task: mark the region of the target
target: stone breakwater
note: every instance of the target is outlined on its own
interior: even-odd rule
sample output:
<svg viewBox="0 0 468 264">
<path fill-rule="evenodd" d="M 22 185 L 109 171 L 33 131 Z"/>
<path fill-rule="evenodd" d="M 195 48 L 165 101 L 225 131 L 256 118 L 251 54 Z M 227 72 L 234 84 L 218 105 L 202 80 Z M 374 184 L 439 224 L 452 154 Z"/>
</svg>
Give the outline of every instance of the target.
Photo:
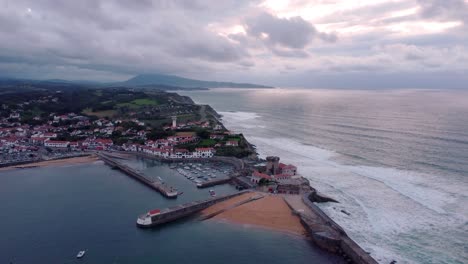
<svg viewBox="0 0 468 264">
<path fill-rule="evenodd" d="M 307 231 L 312 241 L 321 248 L 330 252 L 340 255 L 349 263 L 378 264 L 374 259 L 348 236 L 341 226 L 340 226 L 328 216 L 317 206 L 309 199 L 312 193 L 307 193 L 301 196 L 303 205 L 304 203 L 310 211 L 307 212 L 302 209 L 297 210 L 297 206 L 293 206 L 288 199 L 284 199 L 293 212 L 299 216 L 302 224 Z"/>
</svg>

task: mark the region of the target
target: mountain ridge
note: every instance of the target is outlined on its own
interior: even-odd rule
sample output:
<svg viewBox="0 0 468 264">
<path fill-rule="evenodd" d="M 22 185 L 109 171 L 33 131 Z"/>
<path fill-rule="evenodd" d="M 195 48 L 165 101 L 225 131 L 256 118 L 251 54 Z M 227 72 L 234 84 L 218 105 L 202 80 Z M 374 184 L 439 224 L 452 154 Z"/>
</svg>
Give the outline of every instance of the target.
<svg viewBox="0 0 468 264">
<path fill-rule="evenodd" d="M 117 85 L 133 86 L 164 85 L 171 86 L 175 86 L 185 88 L 247 88 L 272 88 L 274 87 L 263 85 L 247 83 L 227 82 L 209 81 L 186 78 L 173 75 L 157 74 L 141 74 L 127 80 L 127 81 L 116 83 Z"/>
</svg>

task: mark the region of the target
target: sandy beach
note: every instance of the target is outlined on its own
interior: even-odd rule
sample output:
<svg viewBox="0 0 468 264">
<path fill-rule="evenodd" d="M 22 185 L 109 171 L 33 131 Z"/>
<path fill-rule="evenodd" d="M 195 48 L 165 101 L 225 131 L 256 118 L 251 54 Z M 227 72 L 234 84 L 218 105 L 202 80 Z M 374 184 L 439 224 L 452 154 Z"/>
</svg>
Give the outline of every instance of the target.
<svg viewBox="0 0 468 264">
<path fill-rule="evenodd" d="M 261 199 L 250 202 L 228 210 L 213 217 L 212 219 L 223 220 L 239 224 L 244 224 L 256 226 L 288 233 L 296 235 L 305 235 L 306 232 L 298 217 L 292 214 L 291 210 L 284 201 L 282 196 L 276 195 L 271 195 L 262 193 L 265 197 Z M 207 215 L 240 202 L 254 196 L 258 196 L 258 193 L 247 193 L 217 204 L 202 211 L 202 215 Z"/>
<path fill-rule="evenodd" d="M 100 159 L 98 157 L 94 155 L 89 155 L 91 156 L 76 157 L 60 159 L 44 161 L 20 165 L 16 165 L 0 168 L 0 171 L 3 171 L 15 169 L 23 169 L 37 167 L 58 166 L 69 165 L 84 164 L 94 162 Z"/>
</svg>

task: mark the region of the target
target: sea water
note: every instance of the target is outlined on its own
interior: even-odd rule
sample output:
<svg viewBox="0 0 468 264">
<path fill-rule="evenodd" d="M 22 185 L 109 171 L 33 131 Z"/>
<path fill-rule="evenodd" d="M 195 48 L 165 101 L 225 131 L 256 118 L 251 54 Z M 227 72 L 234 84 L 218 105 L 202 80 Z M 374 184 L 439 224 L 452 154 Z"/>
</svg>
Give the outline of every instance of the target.
<svg viewBox="0 0 468 264">
<path fill-rule="evenodd" d="M 233 131 L 243 133 L 251 143 L 255 144 L 261 156 L 274 155 L 280 156 L 282 161 L 296 164 L 301 174 L 309 179 L 312 185 L 325 194 L 337 199 L 340 203 L 325 203 L 319 205 L 326 213 L 343 226 L 348 234 L 381 263 L 389 263 L 392 259 L 402 263 L 468 263 L 468 91 L 452 90 L 356 90 L 292 89 L 214 89 L 207 91 L 180 92 L 200 103 L 210 105 L 222 115 L 225 125 Z"/>
<path fill-rule="evenodd" d="M 198 190 L 194 184 L 164 164 L 141 159 L 124 161 L 129 165 L 140 170 L 150 177 L 160 177 L 166 182 L 185 193 L 176 199 L 164 199 L 160 194 L 117 170 L 113 170 L 99 161 L 91 164 L 74 165 L 0 171 L 0 263 L 28 264 L 39 263 L 57 264 L 70 263 L 124 263 L 128 264 L 151 263 L 234 263 L 339 263 L 341 259 L 323 252 L 303 238 L 272 231 L 267 231 L 249 226 L 225 223 L 214 220 L 198 221 L 195 217 L 152 229 L 141 229 L 136 226 L 137 217 L 151 209 L 164 208 L 191 201 L 206 199 L 210 197 L 207 189 Z M 228 185 L 221 185 L 212 187 L 218 195 L 236 192 L 235 187 Z M 87 250 L 83 259 L 77 261 L 76 254 L 81 250 Z"/>
</svg>

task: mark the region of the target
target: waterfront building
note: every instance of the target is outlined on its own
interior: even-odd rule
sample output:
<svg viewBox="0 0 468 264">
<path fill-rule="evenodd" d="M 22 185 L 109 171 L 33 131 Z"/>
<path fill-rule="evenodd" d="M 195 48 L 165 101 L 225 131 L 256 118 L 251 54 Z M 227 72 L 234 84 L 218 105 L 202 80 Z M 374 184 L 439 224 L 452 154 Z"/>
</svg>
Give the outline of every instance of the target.
<svg viewBox="0 0 468 264">
<path fill-rule="evenodd" d="M 196 158 L 210 158 L 214 156 L 214 148 L 196 148 L 194 153 L 193 151 L 193 157 Z"/>
<path fill-rule="evenodd" d="M 45 147 L 58 148 L 68 148 L 70 144 L 70 142 L 68 141 L 61 141 L 46 139 L 48 140 L 44 141 L 44 145 Z"/>
<path fill-rule="evenodd" d="M 179 159 L 184 158 L 192 158 L 192 154 L 186 149 L 175 149 L 172 154 L 171 157 L 171 158 L 175 158 Z"/>
<path fill-rule="evenodd" d="M 31 143 L 35 145 L 38 145 L 43 146 L 45 141 L 49 139 L 48 138 L 39 136 L 34 136 L 29 139 L 31 139 Z"/>
<path fill-rule="evenodd" d="M 254 171 L 251 178 L 251 181 L 257 184 L 259 183 L 261 179 L 270 180 L 272 180 L 272 177 L 270 175 L 263 173 L 262 173 L 258 171 Z"/>
<path fill-rule="evenodd" d="M 279 168 L 281 172 L 281 174 L 283 174 L 293 176 L 297 174 L 297 167 L 293 165 L 288 165 L 281 163 L 279 164 Z"/>
</svg>

